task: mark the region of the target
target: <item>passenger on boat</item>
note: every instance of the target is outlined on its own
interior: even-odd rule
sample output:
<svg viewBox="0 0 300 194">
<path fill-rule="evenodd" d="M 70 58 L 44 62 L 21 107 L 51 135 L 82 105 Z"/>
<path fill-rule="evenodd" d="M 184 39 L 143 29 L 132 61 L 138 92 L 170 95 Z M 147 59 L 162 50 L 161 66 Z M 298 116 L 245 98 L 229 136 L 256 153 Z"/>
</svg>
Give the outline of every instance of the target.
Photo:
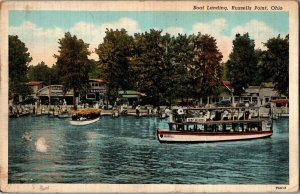
<svg viewBox="0 0 300 194">
<path fill-rule="evenodd" d="M 183 108 L 182 110 L 181 108 L 177 110 L 177 113 L 180 115 L 184 115 L 184 113 Z"/>
<path fill-rule="evenodd" d="M 249 119 L 249 115 L 250 115 L 249 111 L 245 111 L 245 119 Z"/>
<path fill-rule="evenodd" d="M 238 132 L 242 132 L 243 130 L 243 129 L 240 125 Z"/>
<path fill-rule="evenodd" d="M 207 111 L 205 115 L 205 119 L 208 120 L 210 120 L 210 111 Z"/>
</svg>

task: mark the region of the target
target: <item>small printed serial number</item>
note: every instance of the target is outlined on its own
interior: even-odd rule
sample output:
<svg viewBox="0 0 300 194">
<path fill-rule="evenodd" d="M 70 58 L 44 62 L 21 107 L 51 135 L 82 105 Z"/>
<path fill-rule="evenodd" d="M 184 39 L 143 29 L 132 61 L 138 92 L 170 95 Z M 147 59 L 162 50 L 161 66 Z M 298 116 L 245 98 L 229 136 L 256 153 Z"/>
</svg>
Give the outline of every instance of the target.
<svg viewBox="0 0 300 194">
<path fill-rule="evenodd" d="M 276 186 L 276 189 L 279 190 L 286 189 L 286 186 Z"/>
</svg>

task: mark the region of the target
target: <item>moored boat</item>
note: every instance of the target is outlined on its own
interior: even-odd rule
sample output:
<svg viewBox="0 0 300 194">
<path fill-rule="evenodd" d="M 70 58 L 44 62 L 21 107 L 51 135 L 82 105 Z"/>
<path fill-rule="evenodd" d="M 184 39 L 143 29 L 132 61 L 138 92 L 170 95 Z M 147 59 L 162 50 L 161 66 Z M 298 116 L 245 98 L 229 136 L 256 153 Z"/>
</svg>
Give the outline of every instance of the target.
<svg viewBox="0 0 300 194">
<path fill-rule="evenodd" d="M 190 113 L 188 109 L 184 110 L 180 109 L 174 111 L 168 123 L 169 127 L 168 129 L 157 129 L 156 134 L 159 141 L 163 143 L 190 143 L 213 142 L 226 141 L 245 140 L 269 137 L 273 134 L 272 127 L 272 119 L 260 119 L 258 112 L 258 117 L 252 117 L 252 115 L 256 115 L 253 110 L 248 110 L 244 108 L 224 108 L 194 109 L 191 111 L 197 112 L 197 115 Z"/>
<path fill-rule="evenodd" d="M 70 123 L 70 124 L 75 125 L 86 125 L 91 124 L 96 122 L 100 119 L 101 111 L 100 109 L 83 109 L 75 111 L 74 111 L 71 118 Z"/>
<path fill-rule="evenodd" d="M 94 119 L 90 119 L 76 120 L 70 120 L 70 124 L 75 125 L 86 125 L 91 124 L 97 122 L 100 118 L 99 117 Z"/>
</svg>

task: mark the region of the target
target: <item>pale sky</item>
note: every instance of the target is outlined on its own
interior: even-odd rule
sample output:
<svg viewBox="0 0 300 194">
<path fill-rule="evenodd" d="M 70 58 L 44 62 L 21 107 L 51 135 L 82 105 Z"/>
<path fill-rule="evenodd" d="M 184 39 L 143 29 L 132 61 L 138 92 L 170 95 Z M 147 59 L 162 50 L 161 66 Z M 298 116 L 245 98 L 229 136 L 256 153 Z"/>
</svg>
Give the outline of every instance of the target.
<svg viewBox="0 0 300 194">
<path fill-rule="evenodd" d="M 26 44 L 33 59 L 31 63 L 33 66 L 42 61 L 50 66 L 56 62 L 53 56 L 58 50 L 58 40 L 64 36 L 64 33 L 68 31 L 90 44 L 90 50 L 92 53 L 104 39 L 106 28 L 113 29 L 118 29 L 125 28 L 130 36 L 138 32 L 145 32 L 152 28 L 167 32 L 175 36 L 179 33 L 184 34 L 196 34 L 199 32 L 213 36 L 217 41 L 218 47 L 223 54 L 223 61 L 227 60 L 228 56 L 232 49 L 232 41 L 237 33 L 249 33 L 251 39 L 255 39 L 256 48 L 265 49 L 262 43 L 273 37 L 277 37 L 279 33 L 283 37 L 288 34 L 288 12 L 219 12 L 189 12 L 183 11 L 179 12 L 163 11 L 145 11 L 141 12 L 131 11 L 122 12 L 106 11 L 25 11 L 9 11 L 9 35 L 18 35 L 20 40 Z M 98 56 L 94 53 L 89 57 L 97 60 Z"/>
</svg>

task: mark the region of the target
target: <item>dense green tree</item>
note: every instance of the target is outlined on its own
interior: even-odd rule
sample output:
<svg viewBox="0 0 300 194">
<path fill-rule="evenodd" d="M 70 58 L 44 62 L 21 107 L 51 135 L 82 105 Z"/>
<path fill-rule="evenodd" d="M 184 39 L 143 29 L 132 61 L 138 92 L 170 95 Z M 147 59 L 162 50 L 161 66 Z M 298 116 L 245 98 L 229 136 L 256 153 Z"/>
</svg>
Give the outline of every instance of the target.
<svg viewBox="0 0 300 194">
<path fill-rule="evenodd" d="M 89 78 L 93 78 L 94 79 L 99 78 L 100 74 L 101 76 L 101 71 L 98 67 L 98 61 L 97 61 L 93 59 L 90 60 L 91 67 L 91 71 L 89 73 Z"/>
<path fill-rule="evenodd" d="M 138 34 L 135 35 L 135 54 L 132 60 L 132 67 L 138 76 L 137 85 L 138 89 L 152 96 L 153 102 L 157 102 L 161 98 L 167 98 L 171 99 L 177 97 L 181 97 L 182 98 L 192 96 L 197 97 L 215 95 L 218 91 L 221 81 L 222 68 L 220 64 L 222 56 L 216 45 L 216 40 L 208 35 L 201 35 L 200 32 L 197 36 L 193 35 L 188 36 L 179 34 L 178 36 L 172 38 L 169 34 L 161 35 L 161 31 L 152 30 L 148 33 Z"/>
<path fill-rule="evenodd" d="M 49 80 L 49 84 L 61 84 L 60 81 L 60 79 L 59 70 L 56 64 L 53 64 L 49 70 L 49 72 L 51 76 L 50 78 L 52 78 Z"/>
<path fill-rule="evenodd" d="M 272 73 L 271 73 L 266 65 L 265 61 L 266 59 L 266 51 L 264 50 L 259 49 L 255 50 L 255 52 L 256 55 L 258 60 L 257 63 L 257 72 L 255 74 L 255 85 L 259 85 L 263 82 L 272 82 Z"/>
<path fill-rule="evenodd" d="M 221 61 L 223 57 L 216 44 L 216 40 L 212 37 L 208 35 L 201 35 L 201 33 L 196 34 L 198 35 L 193 35 L 191 39 L 193 44 L 194 50 L 193 62 L 189 68 L 190 73 L 192 77 L 194 84 L 194 97 L 198 98 L 201 97 L 206 97 L 214 95 L 218 93 L 219 86 L 221 85 L 222 71 Z"/>
<path fill-rule="evenodd" d="M 159 97 L 163 100 L 168 99 L 169 103 L 174 99 L 179 97 L 183 98 L 188 96 L 189 92 L 188 88 L 189 88 L 190 81 L 187 69 L 188 63 L 191 62 L 192 54 L 191 49 L 189 49 L 189 44 L 187 36 L 179 34 L 175 37 L 167 33 L 167 34 L 161 36 L 162 41 L 159 46 L 163 48 L 164 51 L 161 56 L 162 61 L 161 65 L 162 67 L 160 72 L 161 76 L 161 80 L 157 80 L 160 84 L 160 95 Z"/>
<path fill-rule="evenodd" d="M 150 97 L 153 104 L 157 104 L 163 96 L 163 95 L 166 90 L 166 85 L 164 82 L 164 76 L 166 76 L 166 72 L 169 65 L 165 63 L 167 59 L 166 52 L 169 37 L 164 39 L 161 34 L 161 31 L 152 29 L 150 29 L 150 32 L 140 33 L 135 34 L 134 39 L 134 55 L 130 59 L 131 64 L 131 68 L 135 75 L 137 80 L 136 82 L 136 86 L 138 90 L 145 93 Z"/>
<path fill-rule="evenodd" d="M 44 81 L 46 85 L 47 84 L 49 85 L 56 82 L 53 79 L 54 75 L 52 74 L 54 73 L 50 67 L 49 67 L 42 61 L 43 62 L 36 64 L 38 65 L 32 66 L 34 65 L 29 66 L 28 71 L 28 79 L 32 81 Z"/>
<path fill-rule="evenodd" d="M 19 95 L 26 95 L 30 93 L 31 92 L 29 88 L 25 83 L 27 82 L 27 75 L 28 65 L 29 63 L 32 59 L 25 44 L 17 37 L 19 36 L 13 36 L 9 35 L 9 92 L 10 96 L 14 99 Z"/>
<path fill-rule="evenodd" d="M 129 58 L 131 55 L 132 50 L 133 38 L 126 33 L 128 32 L 124 29 L 118 30 L 107 29 L 106 34 L 103 41 L 98 47 L 96 51 L 99 57 L 98 70 L 99 68 L 99 77 L 103 78 L 108 82 L 108 86 L 107 93 L 110 100 L 114 101 L 118 95 L 118 90 L 125 90 L 132 89 L 133 85 L 133 78 L 130 71 L 129 66 Z"/>
<path fill-rule="evenodd" d="M 170 100 L 179 97 L 188 97 L 192 96 L 196 97 L 216 95 L 221 84 L 222 70 L 221 61 L 223 56 L 218 49 L 214 38 L 208 35 L 192 35 L 188 36 L 179 34 L 175 37 L 168 34 L 162 35 L 162 31 L 152 29 L 143 33 L 136 33 L 133 38 L 127 34 L 126 30 L 107 30 L 104 40 L 96 49 L 99 59 L 94 72 L 89 75 L 100 77 L 108 81 L 108 95 L 112 100 L 117 97 L 119 90 L 134 89 L 147 94 L 153 104 L 158 104 L 161 99 L 166 98 Z"/>
<path fill-rule="evenodd" d="M 237 33 L 235 39 L 233 41 L 233 49 L 229 56 L 229 60 L 227 61 L 228 73 L 229 80 L 232 82 L 234 89 L 234 93 L 237 95 L 241 95 L 249 85 L 254 84 L 255 84 L 255 75 L 257 71 L 257 57 L 254 49 L 255 45 L 254 40 L 250 39 L 249 34 L 247 33 L 243 35 L 238 34 Z"/>
<path fill-rule="evenodd" d="M 269 39 L 264 45 L 267 47 L 267 51 L 265 53 L 264 62 L 267 69 L 270 73 L 272 81 L 275 85 L 275 89 L 281 94 L 288 96 L 289 78 L 289 70 L 288 72 L 289 66 L 289 36 L 288 34 L 285 38 L 281 38 L 279 34 L 278 37 Z"/>
<path fill-rule="evenodd" d="M 228 74 L 228 69 L 227 64 L 223 62 L 222 64 L 221 62 L 222 70 L 222 80 L 226 81 L 225 80 L 227 81 L 228 80 L 230 79 L 227 77 L 229 73 Z"/>
<path fill-rule="evenodd" d="M 74 91 L 74 106 L 75 104 L 75 96 L 77 96 L 79 92 L 84 92 L 89 85 L 88 83 L 89 79 L 88 75 L 91 70 L 91 65 L 88 57 L 90 53 L 88 49 L 89 45 L 85 43 L 82 39 L 78 39 L 75 35 L 73 37 L 68 31 L 63 38 L 59 40 L 59 48 L 58 55 L 53 55 L 57 60 L 56 65 L 57 63 L 57 69 L 60 76 L 60 83 L 64 86 L 65 92 L 71 89 L 75 90 Z"/>
<path fill-rule="evenodd" d="M 167 92 L 171 94 L 173 98 L 174 97 L 180 97 L 183 102 L 185 97 L 186 98 L 192 95 L 192 91 L 193 87 L 192 86 L 193 84 L 192 77 L 189 72 L 189 68 L 193 62 L 193 59 L 192 61 L 194 55 L 193 46 L 190 42 L 189 36 L 185 35 L 179 34 L 174 39 L 173 44 L 172 51 L 172 70 L 170 78 L 170 83 L 167 84 Z"/>
<path fill-rule="evenodd" d="M 161 42 L 159 46 L 163 48 L 164 51 L 161 56 L 162 63 L 160 65 L 162 66 L 161 70 L 161 78 L 160 82 L 162 87 L 161 87 L 159 99 L 167 99 L 171 100 L 174 96 L 177 90 L 173 90 L 176 83 L 175 76 L 176 78 L 176 64 L 174 60 L 175 53 L 174 52 L 174 37 L 171 37 L 168 33 L 164 35 L 161 35 Z"/>
</svg>

